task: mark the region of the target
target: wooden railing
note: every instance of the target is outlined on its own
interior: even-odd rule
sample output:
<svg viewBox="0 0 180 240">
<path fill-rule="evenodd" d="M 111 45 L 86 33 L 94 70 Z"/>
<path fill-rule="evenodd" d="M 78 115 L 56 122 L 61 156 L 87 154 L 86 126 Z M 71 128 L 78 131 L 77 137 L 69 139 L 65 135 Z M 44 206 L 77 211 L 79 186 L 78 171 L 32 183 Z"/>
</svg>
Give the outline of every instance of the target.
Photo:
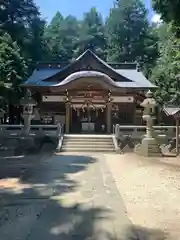
<svg viewBox="0 0 180 240">
<path fill-rule="evenodd" d="M 54 136 L 60 137 L 63 133 L 64 129 L 64 126 L 60 124 L 56 124 L 58 125 L 31 125 L 30 131 L 30 135 L 45 134 L 43 135 Z M 24 125 L 0 125 L 0 136 L 17 136 L 23 133 L 24 129 Z"/>
</svg>

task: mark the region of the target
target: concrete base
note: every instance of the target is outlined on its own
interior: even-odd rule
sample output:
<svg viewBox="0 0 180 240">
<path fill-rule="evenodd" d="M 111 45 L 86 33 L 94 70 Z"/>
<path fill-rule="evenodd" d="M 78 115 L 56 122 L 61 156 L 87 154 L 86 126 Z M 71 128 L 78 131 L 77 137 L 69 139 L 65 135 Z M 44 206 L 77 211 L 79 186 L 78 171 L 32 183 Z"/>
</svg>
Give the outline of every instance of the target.
<svg viewBox="0 0 180 240">
<path fill-rule="evenodd" d="M 142 141 L 142 142 L 139 146 L 139 147 L 135 149 L 135 152 L 140 155 L 146 157 L 155 157 L 162 156 L 161 148 L 160 147 L 158 143 L 155 138 L 151 138 L 145 137 Z"/>
<path fill-rule="evenodd" d="M 32 151 L 32 152 L 35 151 L 36 153 L 37 149 L 37 145 L 36 145 L 34 137 L 30 136 L 21 136 L 18 140 L 18 144 L 17 148 L 18 150 L 23 152 Z"/>
</svg>

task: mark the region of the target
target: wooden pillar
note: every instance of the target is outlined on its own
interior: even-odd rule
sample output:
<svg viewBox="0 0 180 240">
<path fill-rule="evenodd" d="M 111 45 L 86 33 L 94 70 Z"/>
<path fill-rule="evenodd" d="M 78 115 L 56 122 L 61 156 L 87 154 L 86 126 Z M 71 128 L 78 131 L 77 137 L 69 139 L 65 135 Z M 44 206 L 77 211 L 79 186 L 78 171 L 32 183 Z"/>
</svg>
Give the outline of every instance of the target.
<svg viewBox="0 0 180 240">
<path fill-rule="evenodd" d="M 67 102 L 66 105 L 66 122 L 65 126 L 66 126 L 65 132 L 68 134 L 70 131 L 70 112 L 71 108 L 69 107 L 71 107 L 69 102 Z"/>
<path fill-rule="evenodd" d="M 132 124 L 135 125 L 136 125 L 137 121 L 136 110 L 136 105 L 137 104 L 133 103 L 133 115 Z"/>
<path fill-rule="evenodd" d="M 108 102 L 110 103 L 107 103 L 107 114 L 106 118 L 107 122 L 107 133 L 110 134 L 111 134 L 111 125 L 112 115 L 111 117 L 112 111 L 112 103 Z"/>
<path fill-rule="evenodd" d="M 177 118 L 176 121 L 176 153 L 178 157 L 179 154 L 179 118 Z"/>
</svg>

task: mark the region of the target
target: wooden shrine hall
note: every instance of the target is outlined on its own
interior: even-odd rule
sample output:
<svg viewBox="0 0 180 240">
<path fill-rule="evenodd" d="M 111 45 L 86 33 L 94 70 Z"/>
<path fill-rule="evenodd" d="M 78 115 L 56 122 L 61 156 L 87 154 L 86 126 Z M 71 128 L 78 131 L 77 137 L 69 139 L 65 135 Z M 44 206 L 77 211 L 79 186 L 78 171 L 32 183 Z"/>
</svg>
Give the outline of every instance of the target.
<svg viewBox="0 0 180 240">
<path fill-rule="evenodd" d="M 118 123 L 122 125 L 142 125 L 142 110 L 139 104 L 142 102 L 147 91 L 156 87 L 152 83 L 148 81 L 138 67 L 137 63 L 125 63 L 121 64 L 107 63 L 94 54 L 92 51 L 88 50 L 67 65 L 63 66 L 60 64 L 39 64 L 29 79 L 24 83 L 21 86 L 31 90 L 35 99 L 38 103 L 35 113 L 34 123 L 56 124 L 58 122 L 65 125 L 65 133 L 111 133 L 113 129 L 113 125 Z"/>
</svg>

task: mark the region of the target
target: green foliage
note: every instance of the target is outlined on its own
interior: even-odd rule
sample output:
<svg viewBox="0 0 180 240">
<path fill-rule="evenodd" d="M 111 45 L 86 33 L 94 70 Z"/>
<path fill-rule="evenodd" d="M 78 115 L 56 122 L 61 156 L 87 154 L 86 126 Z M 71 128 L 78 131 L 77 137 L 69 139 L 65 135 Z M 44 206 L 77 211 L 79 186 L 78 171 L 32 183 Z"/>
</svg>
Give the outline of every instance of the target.
<svg viewBox="0 0 180 240">
<path fill-rule="evenodd" d="M 180 32 L 180 18 L 179 14 L 180 6 L 180 0 L 153 0 L 155 10 L 160 13 L 162 18 L 166 23 L 162 24 L 158 29 L 159 39 L 159 49 L 160 55 L 157 61 L 156 66 L 153 70 L 151 78 L 156 84 L 159 87 L 156 92 L 156 96 L 158 101 L 161 105 L 166 104 L 173 104 L 179 106 L 180 102 L 180 64 L 179 66 L 180 58 L 180 51 L 179 53 L 180 45 L 180 38 L 179 40 Z"/>
<path fill-rule="evenodd" d="M 66 62 L 73 59 L 73 58 L 78 56 L 83 53 L 86 49 L 90 49 L 96 53 L 101 57 L 105 57 L 106 42 L 105 37 L 105 31 L 102 18 L 95 8 L 93 8 L 87 13 L 85 13 L 83 20 L 79 21 L 74 17 L 70 15 L 64 18 L 58 11 L 55 16 L 45 30 L 45 39 L 47 43 L 49 51 L 49 59 L 58 61 L 62 61 Z"/>
<path fill-rule="evenodd" d="M 8 96 L 13 100 L 18 98 L 20 92 L 19 88 L 19 84 L 23 81 L 27 73 L 27 67 L 25 62 L 22 56 L 21 55 L 20 50 L 16 42 L 13 42 L 12 39 L 9 34 L 5 33 L 1 38 L 0 36 L 0 81 L 3 82 L 8 83 L 12 83 L 12 91 L 10 95 Z"/>
<path fill-rule="evenodd" d="M 160 14 L 161 14 L 161 18 L 166 22 L 168 23 L 172 22 L 173 26 L 175 27 L 174 29 L 178 34 L 179 36 L 180 32 L 180 17 L 179 13 L 180 9 L 180 1 L 178 0 L 153 0 L 154 9 Z"/>
<path fill-rule="evenodd" d="M 1 0 L 0 15 L 0 26 L 3 31 L 9 33 L 14 41 L 17 41 L 21 43 L 22 40 L 27 34 L 26 30 L 29 25 L 33 21 L 34 17 L 39 16 L 39 14 L 38 10 L 33 1 L 34 0 L 11 0 L 9 1 L 5 0 Z"/>
<path fill-rule="evenodd" d="M 72 16 L 69 16 L 65 18 L 58 12 L 57 12 L 55 16 L 45 30 L 45 38 L 49 52 L 49 60 L 62 61 L 67 62 L 67 61 L 72 59 L 76 40 L 78 35 L 79 29 L 79 24 L 76 18 Z"/>
<path fill-rule="evenodd" d="M 29 63 L 33 61 L 41 60 L 44 57 L 42 56 L 44 52 L 43 45 L 44 22 L 40 18 L 40 14 L 33 0 L 13 0 L 9 1 L 5 0 L 1 0 L 0 15 L 0 34 L 8 33 L 11 37 L 13 41 L 17 43 L 20 48 L 21 52 Z"/>
<path fill-rule="evenodd" d="M 27 73 L 31 71 L 32 62 L 41 60 L 45 57 L 44 34 L 44 28 L 45 22 L 40 19 L 39 12 L 33 0 L 1 0 L 0 7 L 0 81 L 10 83 L 12 86 L 11 90 L 4 88 L 1 92 L 1 96 L 3 95 L 7 100 L 13 102 L 17 101 L 21 94 L 19 87 L 20 83 L 25 80 Z"/>
<path fill-rule="evenodd" d="M 161 105 L 163 104 L 170 103 L 175 105 L 179 105 L 180 103 L 180 66 L 179 64 L 180 60 L 180 51 L 179 53 L 180 45 L 180 40 L 176 38 L 176 36 L 172 33 L 170 29 L 168 31 L 169 37 L 164 40 L 164 38 L 162 43 L 161 41 L 160 50 L 160 56 L 158 60 L 157 61 L 156 67 L 153 69 L 151 78 L 154 83 L 159 87 L 156 92 L 156 96 L 158 101 Z"/>
<path fill-rule="evenodd" d="M 45 57 L 46 59 L 47 53 L 46 45 L 44 37 L 45 21 L 41 20 L 39 17 L 35 17 L 37 18 L 34 18 L 28 28 L 28 38 L 25 38 L 24 43 L 24 47 L 23 51 L 26 58 L 28 60 L 32 62 L 34 62 L 43 61 Z"/>
<path fill-rule="evenodd" d="M 110 61 L 121 62 L 128 61 L 126 62 L 136 61 L 136 60 L 141 62 L 146 63 L 152 64 L 157 56 L 157 40 L 156 36 L 153 31 L 153 30 L 149 25 L 147 17 L 147 12 L 143 3 L 139 0 L 121 0 L 117 2 L 111 10 L 110 15 L 107 21 L 108 41 L 108 58 Z"/>
<path fill-rule="evenodd" d="M 89 49 L 96 53 L 100 57 L 105 59 L 106 55 L 106 48 L 107 42 L 106 44 L 105 28 L 102 17 L 97 11 L 96 8 L 91 8 L 90 11 L 84 14 L 84 17 L 81 23 L 80 30 L 80 32 L 78 40 L 76 43 L 76 50 L 75 55 L 77 56 L 81 54 L 86 50 Z"/>
<path fill-rule="evenodd" d="M 172 32 L 171 34 L 171 26 L 169 24 L 163 23 L 159 25 L 158 25 L 155 30 L 156 30 L 156 31 L 158 38 L 159 41 L 158 42 L 159 47 L 163 44 L 168 40 L 169 36 L 171 36 Z"/>
</svg>

